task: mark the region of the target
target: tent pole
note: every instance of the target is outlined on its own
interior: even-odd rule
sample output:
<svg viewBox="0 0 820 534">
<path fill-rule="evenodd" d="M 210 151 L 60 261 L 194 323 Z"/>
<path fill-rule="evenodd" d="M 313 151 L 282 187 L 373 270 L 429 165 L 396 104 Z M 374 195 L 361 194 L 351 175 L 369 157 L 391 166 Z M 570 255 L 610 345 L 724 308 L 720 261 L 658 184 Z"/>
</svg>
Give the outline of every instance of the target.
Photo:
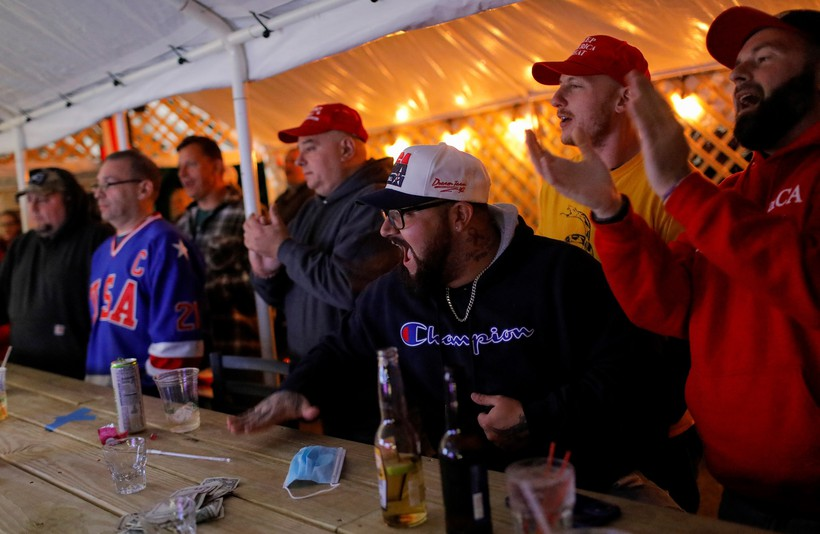
<svg viewBox="0 0 820 534">
<path fill-rule="evenodd" d="M 15 126 L 16 140 L 14 156 L 17 186 L 18 191 L 22 191 L 26 187 L 27 165 L 27 161 L 25 137 L 25 133 L 22 125 Z M 22 225 L 22 232 L 26 232 L 29 228 L 28 213 L 28 200 L 26 195 L 22 195 L 19 199 L 20 216 Z"/>
<path fill-rule="evenodd" d="M 242 186 L 245 212 L 246 216 L 256 212 L 259 206 L 259 200 L 258 183 L 255 163 L 252 156 L 252 144 L 248 118 L 247 103 L 247 92 L 242 61 L 235 59 L 237 55 L 244 54 L 240 46 L 231 45 L 232 62 L 234 67 L 232 86 L 232 90 L 236 129 L 239 143 L 240 165 L 240 178 Z M 272 319 L 269 307 L 255 291 L 254 293 L 256 305 L 261 349 L 263 357 L 276 357 L 272 331 Z"/>
<path fill-rule="evenodd" d="M 231 41 L 228 37 L 235 33 L 230 24 L 205 6 L 196 1 L 170 0 L 182 13 L 195 19 L 221 36 L 221 41 L 216 41 L 229 53 L 232 67 L 231 80 L 234 110 L 240 157 L 240 179 L 243 193 L 244 209 L 246 216 L 257 211 L 259 204 L 258 182 L 256 178 L 256 170 L 252 155 L 252 143 L 247 112 L 246 82 L 248 75 L 247 60 L 243 44 L 244 40 L 237 42 Z M 272 320 L 270 307 L 254 292 L 262 357 L 271 358 L 275 356 L 272 334 Z"/>
</svg>

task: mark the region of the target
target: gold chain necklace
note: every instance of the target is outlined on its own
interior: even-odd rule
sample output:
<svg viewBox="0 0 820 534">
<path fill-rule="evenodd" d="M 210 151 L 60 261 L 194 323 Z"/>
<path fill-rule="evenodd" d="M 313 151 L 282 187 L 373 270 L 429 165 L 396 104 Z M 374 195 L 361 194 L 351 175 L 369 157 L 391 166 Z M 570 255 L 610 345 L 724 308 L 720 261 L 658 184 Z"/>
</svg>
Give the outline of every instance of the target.
<svg viewBox="0 0 820 534">
<path fill-rule="evenodd" d="M 451 301 L 450 294 L 450 290 L 449 286 L 445 287 L 445 294 L 446 300 L 450 309 L 457 321 L 462 323 L 466 321 L 470 313 L 474 303 L 476 292 L 477 283 L 479 279 L 489 267 L 492 263 L 491 261 L 476 277 L 472 283 L 470 298 L 463 318 L 460 318 L 456 312 Z"/>
</svg>

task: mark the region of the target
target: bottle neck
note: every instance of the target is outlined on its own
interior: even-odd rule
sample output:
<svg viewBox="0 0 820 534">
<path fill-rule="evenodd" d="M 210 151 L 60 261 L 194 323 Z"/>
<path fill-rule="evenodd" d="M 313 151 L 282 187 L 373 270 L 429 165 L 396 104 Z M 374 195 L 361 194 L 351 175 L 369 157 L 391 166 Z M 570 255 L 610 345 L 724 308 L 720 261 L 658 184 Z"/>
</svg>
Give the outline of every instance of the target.
<svg viewBox="0 0 820 534">
<path fill-rule="evenodd" d="M 382 420 L 407 421 L 407 411 L 402 378 L 398 360 L 398 353 L 394 347 L 378 351 L 378 366 L 379 398 Z"/>
<path fill-rule="evenodd" d="M 459 433 L 458 406 L 457 386 L 451 369 L 445 368 L 444 378 L 445 388 L 446 409 L 445 414 L 445 422 L 447 432 L 452 434 Z"/>
</svg>

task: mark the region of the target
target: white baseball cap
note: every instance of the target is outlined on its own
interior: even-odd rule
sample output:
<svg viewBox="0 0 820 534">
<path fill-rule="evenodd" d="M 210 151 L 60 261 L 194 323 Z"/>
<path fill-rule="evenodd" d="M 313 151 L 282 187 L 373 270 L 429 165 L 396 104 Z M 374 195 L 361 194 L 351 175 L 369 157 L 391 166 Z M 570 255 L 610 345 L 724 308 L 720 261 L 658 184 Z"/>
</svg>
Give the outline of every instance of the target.
<svg viewBox="0 0 820 534">
<path fill-rule="evenodd" d="M 487 203 L 489 198 L 490 178 L 484 165 L 475 157 L 443 143 L 436 145 L 420 145 L 407 147 L 397 159 L 384 189 L 362 197 L 360 201 L 384 210 L 410 207 L 434 199 L 440 199 L 481 203 Z"/>
</svg>

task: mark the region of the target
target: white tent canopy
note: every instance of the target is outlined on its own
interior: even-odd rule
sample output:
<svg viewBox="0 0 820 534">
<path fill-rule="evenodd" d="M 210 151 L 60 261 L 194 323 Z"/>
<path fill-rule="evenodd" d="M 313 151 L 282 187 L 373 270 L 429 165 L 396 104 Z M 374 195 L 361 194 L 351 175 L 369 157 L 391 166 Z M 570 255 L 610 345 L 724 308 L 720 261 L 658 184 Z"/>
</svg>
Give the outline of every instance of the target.
<svg viewBox="0 0 820 534">
<path fill-rule="evenodd" d="M 588 35 L 608 34 L 628 41 L 643 50 L 655 78 L 717 66 L 705 51 L 704 40 L 710 21 L 733 2 L 720 0 L 317 0 L 0 0 L 0 154 L 23 155 L 26 148 L 42 146 L 85 128 L 106 117 L 169 96 L 181 94 L 213 116 L 237 127 L 246 212 L 256 209 L 256 188 L 251 176 L 250 135 L 266 145 L 277 145 L 276 131 L 299 124 L 314 104 L 342 101 L 359 110 L 369 131 L 383 130 L 398 122 L 457 115 L 495 104 L 524 101 L 547 91 L 528 74 L 533 61 L 563 59 Z M 773 13 L 796 7 L 820 8 L 820 0 L 752 0 L 743 3 Z M 265 354 L 272 352 L 262 303 L 258 302 Z M 15 160 L 18 185 L 22 185 L 25 163 L 20 156 Z M 407 115 L 397 119 L 397 110 L 403 109 Z M 253 81 L 247 97 L 245 81 Z"/>
<path fill-rule="evenodd" d="M 232 50 L 226 44 L 244 44 L 247 57 L 247 80 L 263 79 L 302 64 L 360 45 L 389 33 L 432 24 L 510 2 L 506 1 L 360 0 L 201 0 L 142 0 L 138 2 L 86 0 L 0 2 L 0 33 L 3 37 L 0 58 L 0 131 L 0 153 L 13 151 L 16 145 L 14 126 L 21 125 L 26 146 L 40 146 L 96 122 L 106 116 L 166 96 L 208 88 L 230 86 L 233 78 Z M 224 20 L 225 32 L 203 19 L 201 5 L 208 8 L 211 21 Z M 271 32 L 269 39 L 261 38 L 266 26 Z"/>
<path fill-rule="evenodd" d="M 604 33 L 625 39 L 643 50 L 656 77 L 716 65 L 704 49 L 704 35 L 713 17 L 734 3 L 722 0 L 521 0 L 195 0 L 0 0 L 0 153 L 13 152 L 22 138 L 27 147 L 41 146 L 90 125 L 107 116 L 167 96 L 184 93 L 188 99 L 229 124 L 234 124 L 230 90 L 200 90 L 231 87 L 234 67 L 227 42 L 245 43 L 248 80 L 252 80 L 248 104 L 252 136 L 264 144 L 276 144 L 276 130 L 298 124 L 314 104 L 341 100 L 359 109 L 369 129 L 386 129 L 396 122 L 396 108 L 407 106 L 410 121 L 458 113 L 492 104 L 524 99 L 546 92 L 527 74 L 532 61 L 565 58 L 586 35 Z M 820 8 L 819 0 L 753 0 L 742 3 L 772 12 L 798 7 Z M 262 38 L 263 25 L 272 31 L 269 38 Z M 449 21 L 453 22 L 415 31 L 406 31 Z M 215 16 L 203 18 L 203 5 Z"/>
</svg>

